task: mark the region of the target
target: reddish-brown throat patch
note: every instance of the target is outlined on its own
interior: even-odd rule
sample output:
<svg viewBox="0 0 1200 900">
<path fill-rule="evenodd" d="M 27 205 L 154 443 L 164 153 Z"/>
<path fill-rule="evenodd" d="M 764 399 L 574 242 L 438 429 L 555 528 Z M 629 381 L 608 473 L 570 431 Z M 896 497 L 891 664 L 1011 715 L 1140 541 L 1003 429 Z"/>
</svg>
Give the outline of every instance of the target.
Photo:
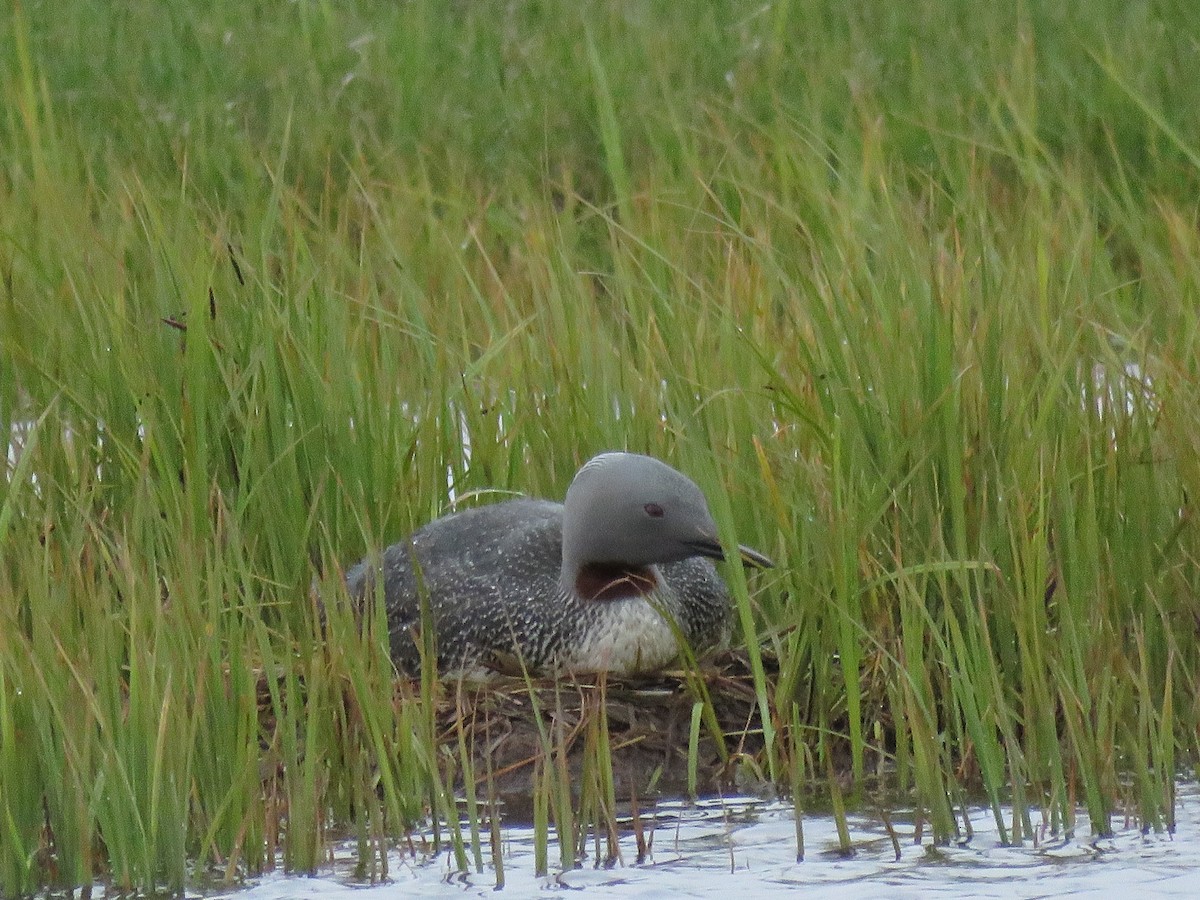
<svg viewBox="0 0 1200 900">
<path fill-rule="evenodd" d="M 658 586 L 658 580 L 653 570 L 647 567 L 632 567 L 618 564 L 600 563 L 589 563 L 581 568 L 575 582 L 575 590 L 580 597 L 590 600 L 607 601 L 649 594 Z"/>
</svg>

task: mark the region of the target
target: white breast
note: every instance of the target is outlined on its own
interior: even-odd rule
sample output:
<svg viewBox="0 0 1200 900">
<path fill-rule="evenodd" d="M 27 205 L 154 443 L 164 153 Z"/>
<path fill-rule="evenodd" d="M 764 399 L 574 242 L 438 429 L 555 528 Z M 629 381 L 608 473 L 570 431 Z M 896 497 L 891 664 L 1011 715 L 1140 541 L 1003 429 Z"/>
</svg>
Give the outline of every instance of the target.
<svg viewBox="0 0 1200 900">
<path fill-rule="evenodd" d="M 564 669 L 575 672 L 609 671 L 618 674 L 629 674 L 660 669 L 679 655 L 675 632 L 650 599 L 639 597 L 609 602 L 614 604 L 602 627 L 595 628 L 580 645 L 572 648 L 562 657 L 561 664 Z"/>
</svg>

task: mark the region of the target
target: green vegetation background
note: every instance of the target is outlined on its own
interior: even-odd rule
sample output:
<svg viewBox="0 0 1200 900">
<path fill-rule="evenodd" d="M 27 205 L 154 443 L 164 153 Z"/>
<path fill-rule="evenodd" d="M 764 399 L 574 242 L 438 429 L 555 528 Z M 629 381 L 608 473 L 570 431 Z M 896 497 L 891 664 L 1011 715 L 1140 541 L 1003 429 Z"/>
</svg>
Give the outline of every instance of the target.
<svg viewBox="0 0 1200 900">
<path fill-rule="evenodd" d="M 367 852 L 452 802 L 425 694 L 395 693 L 378 627 L 359 637 L 337 596 L 337 568 L 448 509 L 448 495 L 499 489 L 559 497 L 580 461 L 620 446 L 664 457 L 700 480 L 728 537 L 759 546 L 781 565 L 750 585 L 732 570 L 743 645 L 778 659 L 778 677 L 758 675 L 759 698 L 782 737 L 760 763 L 771 777 L 828 772 L 834 743 L 847 747 L 857 775 L 880 764 L 947 835 L 956 796 L 981 786 L 1014 841 L 1028 834 L 1030 808 L 1069 828 L 1080 802 L 1098 832 L 1121 807 L 1151 827 L 1170 826 L 1174 775 L 1196 752 L 1200 542 L 1192 504 L 1200 492 L 1200 229 L 1200 5 L 1179 0 L 1016 3 L 648 0 L 613 3 L 519 2 L 61 3 L 7 0 L 0 15 L 0 435 L 18 436 L 0 487 L 0 893 L 17 894 L 42 883 L 182 884 L 191 861 L 237 873 L 270 864 L 277 840 L 289 867 L 315 866 L 327 828 L 353 826 Z M 328 642 L 318 639 L 309 587 L 315 574 L 331 608 Z"/>
</svg>

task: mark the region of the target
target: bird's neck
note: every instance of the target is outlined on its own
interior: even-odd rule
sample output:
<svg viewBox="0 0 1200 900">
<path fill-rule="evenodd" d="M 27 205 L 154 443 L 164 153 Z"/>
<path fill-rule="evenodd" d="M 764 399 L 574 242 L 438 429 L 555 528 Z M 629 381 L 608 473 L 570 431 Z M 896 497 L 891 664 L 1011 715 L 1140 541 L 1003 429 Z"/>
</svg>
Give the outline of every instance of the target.
<svg viewBox="0 0 1200 900">
<path fill-rule="evenodd" d="M 608 601 L 647 595 L 656 589 L 662 581 L 656 566 L 635 566 L 619 563 L 592 563 L 581 564 L 569 578 L 566 586 L 575 594 L 584 600 Z"/>
</svg>

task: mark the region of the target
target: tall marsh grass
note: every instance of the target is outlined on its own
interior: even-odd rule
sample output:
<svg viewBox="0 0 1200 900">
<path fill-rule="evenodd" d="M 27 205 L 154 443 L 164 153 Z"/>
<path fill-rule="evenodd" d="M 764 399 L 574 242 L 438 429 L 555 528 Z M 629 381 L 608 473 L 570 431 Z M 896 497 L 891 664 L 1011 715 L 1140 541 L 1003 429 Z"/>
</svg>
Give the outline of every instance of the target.
<svg viewBox="0 0 1200 900">
<path fill-rule="evenodd" d="M 1200 540 L 1191 504 L 1200 494 L 1200 130 L 1194 60 L 1200 8 L 1174 2 L 1094 2 L 1083 19 L 1064 3 L 540 3 L 59 4 L 13 0 L 0 20 L 0 434 L 16 437 L 0 487 L 0 894 L 23 894 L 43 885 L 180 886 L 196 868 L 236 876 L 281 863 L 300 872 L 321 864 L 329 833 L 357 835 L 365 874 L 382 875 L 386 849 L 431 815 L 463 866 L 502 865 L 486 774 L 472 771 L 470 748 L 437 740 L 433 683 L 394 685 L 379 616 L 359 628 L 339 589 L 340 568 L 479 491 L 561 496 L 576 467 L 595 451 L 621 446 L 666 458 L 702 482 L 727 538 L 760 546 L 781 564 L 765 578 L 727 572 L 764 719 L 765 777 L 851 803 L 870 773 L 920 806 L 936 840 L 953 836 L 966 793 L 984 792 L 1008 841 L 1029 839 L 1035 821 L 1104 833 L 1115 810 L 1131 811 L 1149 828 L 1171 828 L 1174 777 L 1197 757 Z M 598 856 L 614 855 L 612 774 L 603 717 L 584 734 L 592 754 L 576 807 L 549 728 L 535 781 L 535 824 L 573 865 L 593 823 Z M 455 792 L 464 769 L 479 793 Z M 843 757 L 856 778 L 843 799 Z"/>
</svg>

